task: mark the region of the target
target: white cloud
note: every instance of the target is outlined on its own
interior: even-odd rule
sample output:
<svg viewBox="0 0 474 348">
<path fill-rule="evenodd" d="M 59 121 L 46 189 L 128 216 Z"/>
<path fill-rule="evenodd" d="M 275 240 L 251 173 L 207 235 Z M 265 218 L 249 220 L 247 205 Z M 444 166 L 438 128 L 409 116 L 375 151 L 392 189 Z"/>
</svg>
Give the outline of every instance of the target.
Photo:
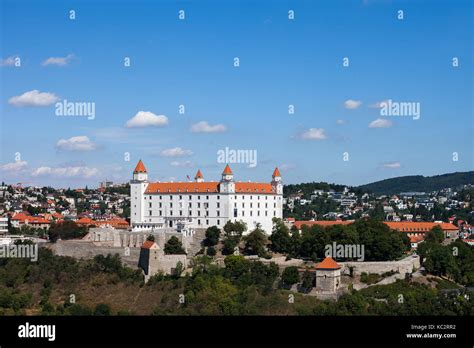
<svg viewBox="0 0 474 348">
<path fill-rule="evenodd" d="M 385 168 L 389 168 L 393 169 L 400 168 L 401 166 L 400 162 L 387 162 L 389 163 L 384 163 L 383 166 Z"/>
<path fill-rule="evenodd" d="M 224 132 L 228 129 L 225 125 L 221 124 L 211 125 L 206 121 L 201 121 L 191 126 L 191 132 L 196 133 L 213 133 Z"/>
<path fill-rule="evenodd" d="M 0 165 L 0 170 L 4 171 L 5 172 L 17 172 L 22 170 L 26 168 L 27 166 L 27 162 L 25 161 L 14 161 L 16 162 L 7 163 L 3 165 Z"/>
<path fill-rule="evenodd" d="M 379 118 L 373 121 L 369 124 L 369 128 L 388 128 L 392 126 L 392 122 L 391 121 L 386 119 Z"/>
<path fill-rule="evenodd" d="M 145 111 L 139 111 L 135 116 L 126 122 L 125 127 L 130 128 L 156 127 L 162 127 L 168 125 L 168 118 L 164 115 L 157 115 L 151 112 Z"/>
<path fill-rule="evenodd" d="M 18 57 L 16 56 L 11 56 L 1 60 L 0 66 L 14 66 L 15 64 L 15 59 Z"/>
<path fill-rule="evenodd" d="M 301 139 L 310 140 L 322 140 L 327 138 L 324 129 L 320 128 L 310 128 L 310 129 L 302 133 L 300 136 Z"/>
<path fill-rule="evenodd" d="M 363 103 L 360 101 L 350 99 L 344 102 L 344 105 L 346 109 L 356 109 Z"/>
<path fill-rule="evenodd" d="M 70 61 L 74 58 L 74 54 L 70 54 L 65 57 L 52 57 L 48 58 L 42 62 L 43 67 L 44 66 L 53 65 L 60 66 L 64 66 L 68 65 Z"/>
<path fill-rule="evenodd" d="M 60 150 L 73 151 L 90 151 L 96 149 L 96 144 L 90 141 L 90 139 L 86 136 L 76 136 L 68 139 L 61 139 L 57 142 L 56 147 L 56 148 Z"/>
<path fill-rule="evenodd" d="M 174 148 L 166 149 L 160 152 L 161 156 L 168 157 L 178 157 L 189 156 L 193 155 L 193 152 L 191 150 L 187 149 L 183 149 L 180 147 L 176 147 Z"/>
<path fill-rule="evenodd" d="M 53 167 L 43 166 L 45 167 L 40 167 L 36 169 L 32 172 L 32 176 L 48 176 L 58 178 L 88 178 L 96 176 L 99 172 L 97 168 L 92 168 L 85 166 Z"/>
<path fill-rule="evenodd" d="M 340 119 L 335 122 L 339 125 L 342 125 L 346 123 L 346 121 L 341 119 Z"/>
<path fill-rule="evenodd" d="M 191 161 L 184 161 L 182 162 L 178 161 L 174 161 L 170 163 L 171 166 L 178 167 L 192 167 L 193 165 Z"/>
<path fill-rule="evenodd" d="M 26 106 L 30 106 L 34 107 L 39 106 L 43 107 L 44 106 L 48 106 L 60 100 L 55 94 L 46 92 L 40 92 L 36 90 L 25 92 L 25 93 L 19 96 L 15 96 L 10 98 L 8 102 L 9 104 L 20 107 Z"/>
<path fill-rule="evenodd" d="M 377 102 L 369 105 L 369 108 L 378 108 L 378 109 L 382 108 L 383 104 L 389 103 L 388 102 L 388 100 L 382 100 L 384 101 Z"/>
</svg>

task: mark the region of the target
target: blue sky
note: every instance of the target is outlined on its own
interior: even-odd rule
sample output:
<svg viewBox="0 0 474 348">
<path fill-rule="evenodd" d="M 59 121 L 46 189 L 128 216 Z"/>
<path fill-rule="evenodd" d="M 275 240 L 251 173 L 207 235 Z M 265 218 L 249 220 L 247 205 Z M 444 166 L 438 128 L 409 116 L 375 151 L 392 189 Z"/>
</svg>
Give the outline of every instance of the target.
<svg viewBox="0 0 474 348">
<path fill-rule="evenodd" d="M 86 185 L 93 187 L 106 178 L 119 182 L 128 180 L 138 159 L 143 159 L 152 180 L 185 180 L 200 168 L 207 180 L 218 180 L 225 164 L 217 163 L 217 151 L 224 148 L 257 151 L 257 166 L 252 168 L 246 163 L 231 164 L 237 180 L 268 181 L 275 166 L 280 166 L 285 183 L 325 181 L 356 185 L 402 175 L 435 175 L 451 172 L 473 170 L 473 10 L 471 1 L 247 1 L 43 1 L 1 0 L 1 141 L 0 178 L 6 182 L 75 187 Z M 389 99 L 396 102 L 414 102 L 420 104 L 420 118 L 381 115 L 376 104 Z M 77 116 L 57 116 L 55 102 L 64 101 L 95 103 L 95 119 Z M 124 67 L 124 57 L 130 57 L 131 67 Z M 452 57 L 458 57 L 459 67 L 452 67 Z M 185 20 L 178 19 L 179 10 L 185 10 Z M 75 10 L 76 20 L 69 19 L 69 10 Z M 349 57 L 349 67 L 343 67 L 343 57 Z M 288 10 L 294 10 L 295 19 L 288 19 Z M 295 114 L 287 113 L 290 104 L 295 106 Z M 398 10 L 403 10 L 404 20 L 397 19 Z M 240 67 L 234 67 L 234 57 L 240 58 Z M 180 104 L 185 105 L 185 115 L 178 112 Z M 343 161 L 343 152 L 349 153 L 349 161 Z M 22 66 L 13 65 L 19 56 Z"/>
</svg>

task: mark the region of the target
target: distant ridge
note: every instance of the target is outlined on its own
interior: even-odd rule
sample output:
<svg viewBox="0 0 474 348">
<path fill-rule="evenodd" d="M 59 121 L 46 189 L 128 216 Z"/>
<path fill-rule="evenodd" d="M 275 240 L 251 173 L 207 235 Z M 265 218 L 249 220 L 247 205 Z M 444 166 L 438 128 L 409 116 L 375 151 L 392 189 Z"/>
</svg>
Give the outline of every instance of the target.
<svg viewBox="0 0 474 348">
<path fill-rule="evenodd" d="M 397 194 L 401 192 L 410 192 L 414 191 L 419 192 L 428 192 L 438 190 L 444 188 L 451 188 L 463 185 L 470 184 L 474 185 L 474 171 L 467 172 L 458 172 L 427 177 L 421 175 L 405 176 L 387 179 L 356 187 L 363 191 L 378 194 Z"/>
</svg>

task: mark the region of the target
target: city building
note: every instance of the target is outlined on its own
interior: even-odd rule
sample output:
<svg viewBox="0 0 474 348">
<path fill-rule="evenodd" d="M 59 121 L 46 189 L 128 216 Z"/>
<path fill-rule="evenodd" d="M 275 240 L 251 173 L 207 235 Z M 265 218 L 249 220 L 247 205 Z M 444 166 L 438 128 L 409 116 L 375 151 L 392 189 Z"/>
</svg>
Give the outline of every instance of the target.
<svg viewBox="0 0 474 348">
<path fill-rule="evenodd" d="M 283 210 L 283 185 L 281 175 L 277 167 L 274 171 L 270 183 L 243 182 L 235 181 L 231 168 L 227 164 L 222 174 L 220 181 L 205 181 L 202 173 L 199 169 L 195 177 L 195 181 L 181 182 L 149 182 L 147 170 L 140 159 L 133 173 L 133 178 L 130 183 L 131 197 L 131 225 L 134 230 L 171 228 L 178 231 L 199 228 L 206 228 L 214 225 L 221 228 L 229 221 L 237 221 L 241 220 L 247 224 L 247 233 L 251 231 L 258 225 L 269 235 L 272 230 L 272 218 L 282 218 Z"/>
<path fill-rule="evenodd" d="M 8 217 L 0 217 L 0 235 L 4 235 L 8 233 Z"/>
</svg>

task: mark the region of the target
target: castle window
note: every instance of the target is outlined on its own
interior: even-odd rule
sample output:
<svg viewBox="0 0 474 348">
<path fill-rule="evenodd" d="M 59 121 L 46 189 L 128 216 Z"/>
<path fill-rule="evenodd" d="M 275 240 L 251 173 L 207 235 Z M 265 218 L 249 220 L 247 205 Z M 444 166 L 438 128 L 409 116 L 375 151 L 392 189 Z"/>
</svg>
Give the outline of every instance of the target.
<svg viewBox="0 0 474 348">
<path fill-rule="evenodd" d="M 160 210 L 159 213 L 160 216 L 162 216 L 162 210 Z"/>
<path fill-rule="evenodd" d="M 150 201 L 149 206 L 150 209 L 152 207 L 152 203 Z"/>
<path fill-rule="evenodd" d="M 179 215 L 182 216 L 183 215 L 181 210 L 180 212 L 179 210 Z"/>
<path fill-rule="evenodd" d="M 206 220 L 206 225 L 209 225 L 209 220 Z"/>
<path fill-rule="evenodd" d="M 172 197 L 174 196 L 170 195 L 170 199 L 174 198 Z M 168 191 L 170 191 L 169 189 Z"/>
<path fill-rule="evenodd" d="M 265 216 L 268 216 L 268 211 L 265 211 Z"/>
<path fill-rule="evenodd" d="M 234 209 L 234 217 L 237 217 L 238 212 L 237 209 Z"/>
<path fill-rule="evenodd" d="M 171 209 L 173 207 L 173 203 L 171 201 L 170 206 Z"/>
<path fill-rule="evenodd" d="M 191 194 L 190 196 L 189 194 L 189 200 L 193 199 L 192 198 Z"/>
<path fill-rule="evenodd" d="M 220 211 L 217 211 L 217 216 L 220 216 Z"/>
<path fill-rule="evenodd" d="M 217 225 L 220 225 L 220 220 L 217 220 Z"/>
<path fill-rule="evenodd" d="M 209 196 L 206 196 L 206 200 L 209 200 Z"/>
<path fill-rule="evenodd" d="M 250 202 L 250 208 L 254 207 L 253 206 L 252 202 L 251 204 Z"/>
<path fill-rule="evenodd" d="M 209 211 L 206 211 L 206 216 L 209 216 Z"/>
<path fill-rule="evenodd" d="M 159 206 L 161 209 L 162 207 L 162 203 L 160 201 Z"/>
<path fill-rule="evenodd" d="M 260 216 L 260 211 L 257 211 L 257 216 Z"/>
<path fill-rule="evenodd" d="M 150 201 L 152 198 L 152 196 L 149 196 Z"/>
<path fill-rule="evenodd" d="M 173 215 L 173 211 L 171 209 L 170 214 L 171 217 Z"/>
<path fill-rule="evenodd" d="M 202 220 L 198 219 L 198 225 L 201 225 L 201 221 Z"/>
<path fill-rule="evenodd" d="M 197 204 L 198 208 L 202 207 L 201 206 L 201 203 L 199 201 Z"/>
<path fill-rule="evenodd" d="M 180 201 L 182 198 L 181 194 L 179 197 Z"/>
<path fill-rule="evenodd" d="M 192 215 L 192 211 L 190 209 L 189 214 L 190 217 Z"/>
<path fill-rule="evenodd" d="M 199 210 L 198 212 L 198 216 L 201 216 L 201 212 Z"/>
<path fill-rule="evenodd" d="M 246 207 L 245 206 L 245 203 L 242 203 L 242 208 Z"/>
<path fill-rule="evenodd" d="M 220 204 L 221 203 L 217 202 L 217 208 L 220 208 Z"/>
<path fill-rule="evenodd" d="M 217 199 L 219 200 L 220 199 L 220 195 L 217 195 Z"/>
<path fill-rule="evenodd" d="M 149 213 L 150 217 L 152 215 L 152 211 L 150 209 Z"/>
<path fill-rule="evenodd" d="M 243 210 L 242 212 L 242 216 L 245 216 L 245 212 Z"/>
<path fill-rule="evenodd" d="M 190 201 L 189 206 L 189 208 L 192 208 L 192 203 Z"/>
<path fill-rule="evenodd" d="M 198 194 L 197 198 L 198 197 L 197 199 L 200 200 L 200 196 Z"/>
<path fill-rule="evenodd" d="M 160 201 L 162 198 L 161 194 L 159 197 Z"/>
<path fill-rule="evenodd" d="M 276 212 L 275 210 L 273 216 L 275 217 L 276 216 Z"/>
<path fill-rule="evenodd" d="M 252 211 L 250 211 L 250 216 L 253 216 Z"/>
</svg>

